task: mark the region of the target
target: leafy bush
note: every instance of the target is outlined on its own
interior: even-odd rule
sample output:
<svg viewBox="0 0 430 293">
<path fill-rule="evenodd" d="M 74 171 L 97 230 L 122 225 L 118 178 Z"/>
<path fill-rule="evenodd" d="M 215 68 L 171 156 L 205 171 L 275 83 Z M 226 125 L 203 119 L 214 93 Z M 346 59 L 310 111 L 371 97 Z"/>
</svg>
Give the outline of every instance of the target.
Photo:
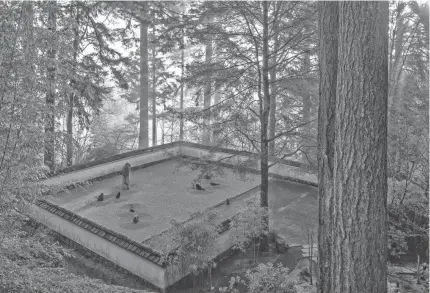
<svg viewBox="0 0 430 293">
<path fill-rule="evenodd" d="M 114 293 L 144 293 L 142 291 L 116 286 L 108 285 L 99 280 L 78 276 L 67 272 L 64 267 L 65 261 L 65 257 L 71 257 L 68 251 L 61 246 L 43 229 L 31 236 L 27 233 L 15 233 L 14 237 L 5 237 L 0 244 L 0 292 L 5 293 L 91 293 L 103 292 Z"/>
<path fill-rule="evenodd" d="M 263 235 L 267 235 L 267 225 L 263 218 L 268 217 L 268 213 L 266 209 L 259 206 L 256 202 L 252 201 L 248 201 L 247 206 L 236 215 L 232 220 L 230 224 L 231 229 L 230 238 L 231 243 L 238 249 L 244 251 L 245 249 L 251 241 L 257 239 Z"/>
<path fill-rule="evenodd" d="M 199 212 L 191 215 L 194 220 L 184 224 L 172 222 L 175 228 L 175 235 L 173 239 L 179 243 L 180 245 L 177 251 L 178 258 L 176 260 L 184 270 L 191 270 L 194 274 L 198 274 L 201 270 L 206 268 L 211 261 L 213 256 L 216 255 L 216 239 L 218 236 L 216 229 L 216 213 L 212 212 L 204 214 Z"/>
<path fill-rule="evenodd" d="M 295 282 L 291 280 L 288 275 L 289 269 L 281 264 L 275 265 L 271 262 L 266 264 L 260 264 L 253 270 L 248 270 L 245 276 L 245 280 L 238 277 L 232 277 L 229 284 L 229 287 L 220 288 L 220 292 L 227 293 L 227 292 L 236 293 L 240 291 L 236 288 L 240 285 L 245 286 L 248 290 L 245 292 L 254 293 L 298 293 Z"/>
</svg>

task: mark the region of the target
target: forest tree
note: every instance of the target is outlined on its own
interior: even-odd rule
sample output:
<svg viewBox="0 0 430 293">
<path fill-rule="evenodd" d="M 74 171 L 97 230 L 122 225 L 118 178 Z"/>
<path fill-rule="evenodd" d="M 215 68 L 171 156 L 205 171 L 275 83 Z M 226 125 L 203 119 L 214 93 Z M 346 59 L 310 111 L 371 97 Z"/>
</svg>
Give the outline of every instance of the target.
<svg viewBox="0 0 430 293">
<path fill-rule="evenodd" d="M 387 292 L 387 116 L 388 86 L 388 59 L 387 55 L 388 35 L 388 2 L 319 2 L 320 67 L 320 99 L 318 152 L 320 201 L 319 260 L 320 271 L 319 292 L 323 293 L 360 292 Z"/>
</svg>

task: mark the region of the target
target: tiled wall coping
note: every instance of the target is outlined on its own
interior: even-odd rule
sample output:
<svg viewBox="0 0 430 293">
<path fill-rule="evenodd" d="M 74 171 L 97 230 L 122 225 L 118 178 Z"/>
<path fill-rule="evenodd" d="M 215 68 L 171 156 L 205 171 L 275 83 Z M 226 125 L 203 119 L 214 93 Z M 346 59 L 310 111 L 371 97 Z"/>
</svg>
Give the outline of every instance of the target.
<svg viewBox="0 0 430 293">
<path fill-rule="evenodd" d="M 241 151 L 230 149 L 217 147 L 182 141 L 179 141 L 170 143 L 147 148 L 145 149 L 136 150 L 120 154 L 106 158 L 89 162 L 87 163 L 75 165 L 60 170 L 50 177 L 63 174 L 81 170 L 87 168 L 119 160 L 130 157 L 137 156 L 158 151 L 163 150 L 167 150 L 172 148 L 176 146 L 186 146 L 198 148 L 211 151 L 212 152 L 221 152 L 236 155 L 251 157 L 256 159 L 260 158 L 258 154 L 246 151 Z M 269 156 L 269 161 L 289 165 L 295 167 L 304 168 L 302 169 L 308 168 L 308 165 L 303 163 L 291 160 L 282 159 L 275 157 Z"/>
<path fill-rule="evenodd" d="M 115 161 L 130 157 L 137 156 L 158 151 L 163 150 L 168 150 L 181 143 L 182 142 L 175 142 L 142 149 L 136 150 L 120 154 L 98 160 L 93 161 L 81 164 L 73 165 L 60 170 L 51 176 L 51 177 L 80 170 Z"/>
<path fill-rule="evenodd" d="M 35 204 L 51 213 L 56 215 L 97 235 L 121 247 L 162 267 L 165 267 L 161 253 L 151 248 L 114 231 L 109 229 L 83 217 L 45 200 L 37 200 Z"/>
<path fill-rule="evenodd" d="M 134 171 L 152 166 L 158 164 L 177 158 L 177 156 L 172 155 L 171 157 L 164 159 L 151 162 L 136 166 L 131 167 L 131 170 Z M 102 176 L 95 177 L 85 181 L 85 182 L 90 183 L 96 182 L 97 181 L 101 181 L 105 179 L 121 175 L 122 174 L 122 170 L 118 170 L 120 171 L 113 172 Z M 76 183 L 65 186 L 64 188 L 68 190 L 72 190 L 78 186 L 82 186 L 86 183 L 82 182 L 76 182 Z"/>
<path fill-rule="evenodd" d="M 108 259 L 78 243 L 65 236 L 58 232 L 52 231 L 55 238 L 78 251 L 86 257 L 90 257 L 100 262 L 104 265 L 108 266 L 116 271 L 125 275 L 133 279 L 131 281 L 136 281 L 144 284 L 148 286 L 152 291 L 150 292 L 146 290 L 142 290 L 142 293 L 148 293 L 163 292 L 159 287 L 140 276 L 120 266 L 114 262 Z"/>
<path fill-rule="evenodd" d="M 207 161 L 200 160 L 193 157 L 185 156 L 183 155 L 180 157 L 192 160 L 192 162 L 198 164 L 200 161 L 200 163 L 204 162 L 213 164 L 229 168 L 236 169 L 240 169 L 250 173 L 257 174 L 261 174 L 260 170 L 248 167 L 237 167 L 237 166 L 233 164 L 215 161 L 205 160 Z M 280 175 L 275 173 L 269 172 L 269 177 L 272 177 L 277 179 L 281 179 L 285 180 L 302 184 L 310 185 L 318 188 L 318 184 L 312 181 L 296 178 L 284 175 Z"/>
<path fill-rule="evenodd" d="M 260 159 L 260 155 L 259 154 L 247 151 L 242 151 L 231 149 L 213 146 L 209 146 L 201 144 L 194 143 L 190 142 L 182 141 L 177 143 L 186 146 L 194 147 L 207 150 L 214 152 L 221 152 L 226 153 L 243 156 L 251 157 L 256 159 Z M 283 159 L 272 156 L 268 156 L 268 160 L 272 162 L 281 163 L 292 166 L 297 167 L 303 168 L 307 168 L 310 166 L 309 165 L 299 162 L 292 160 Z"/>
</svg>

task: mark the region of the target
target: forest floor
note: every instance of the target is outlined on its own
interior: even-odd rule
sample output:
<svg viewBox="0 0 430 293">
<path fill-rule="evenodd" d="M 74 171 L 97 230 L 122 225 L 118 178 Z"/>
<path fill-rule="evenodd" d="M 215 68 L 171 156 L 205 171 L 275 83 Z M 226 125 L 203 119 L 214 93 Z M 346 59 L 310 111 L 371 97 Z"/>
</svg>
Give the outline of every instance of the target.
<svg viewBox="0 0 430 293">
<path fill-rule="evenodd" d="M 230 278 L 238 276 L 245 277 L 246 270 L 255 268 L 260 263 L 274 262 L 275 263 L 281 263 L 289 268 L 291 277 L 296 278 L 301 269 L 308 266 L 307 259 L 302 257 L 301 247 L 291 247 L 286 254 L 277 254 L 272 243 L 270 253 L 259 253 L 254 264 L 254 252 L 251 248 L 244 253 L 235 253 L 227 257 L 218 263 L 212 272 L 212 286 L 217 290 L 218 288 L 228 286 Z M 79 275 L 102 280 L 108 284 L 115 285 L 152 292 L 157 292 L 152 287 L 143 283 L 128 275 L 120 273 L 113 269 L 90 258 L 86 257 L 73 249 L 74 259 L 67 259 L 66 269 L 70 272 Z M 394 287 L 397 280 L 400 284 L 399 293 L 420 293 L 429 292 L 429 285 L 428 281 L 422 281 L 421 284 L 416 284 L 416 279 L 414 274 L 400 274 L 396 273 L 396 269 L 401 268 L 401 270 L 408 269 L 415 273 L 414 264 L 399 264 L 395 266 L 389 264 L 389 280 Z M 172 287 L 170 293 L 175 293 L 202 292 L 211 292 L 209 284 L 209 279 L 207 273 L 203 277 L 196 279 L 194 285 L 192 278 L 184 279 Z M 245 288 L 240 292 L 246 292 Z"/>
<path fill-rule="evenodd" d="M 216 289 L 215 292 L 221 287 L 225 287 L 229 285 L 229 280 L 233 277 L 239 276 L 243 278 L 247 270 L 255 268 L 261 263 L 281 263 L 289 268 L 291 273 L 303 257 L 300 247 L 292 247 L 284 254 L 277 253 L 273 242 L 270 244 L 270 252 L 263 253 L 259 252 L 255 253 L 251 245 L 246 252 L 234 252 L 230 255 L 219 262 L 216 267 L 212 271 L 212 286 Z M 66 270 L 74 274 L 102 280 L 108 284 L 127 287 L 134 289 L 145 290 L 149 292 L 156 292 L 157 290 L 133 277 L 120 272 L 96 260 L 86 256 L 76 250 L 72 250 L 73 258 L 66 258 Z M 210 290 L 209 279 L 207 273 L 194 280 L 192 277 L 185 278 L 170 288 L 168 293 L 209 292 Z M 247 292 L 243 287 L 241 292 Z M 62 246 L 69 247 L 62 243 Z"/>
<path fill-rule="evenodd" d="M 397 265 L 388 264 L 388 268 L 389 274 L 388 278 L 391 283 L 399 282 L 399 293 L 425 293 L 429 292 L 429 278 L 428 274 L 426 280 L 420 280 L 420 284 L 417 284 L 416 271 L 416 264 L 412 263 L 402 263 Z"/>
</svg>

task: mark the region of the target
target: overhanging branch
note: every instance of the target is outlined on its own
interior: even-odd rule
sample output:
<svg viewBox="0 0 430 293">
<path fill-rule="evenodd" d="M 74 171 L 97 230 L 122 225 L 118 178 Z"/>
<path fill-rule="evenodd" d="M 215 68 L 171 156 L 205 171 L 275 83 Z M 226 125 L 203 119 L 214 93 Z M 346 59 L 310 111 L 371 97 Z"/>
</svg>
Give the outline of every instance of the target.
<svg viewBox="0 0 430 293">
<path fill-rule="evenodd" d="M 304 123 L 298 125 L 286 131 L 280 133 L 269 139 L 267 139 L 267 142 L 270 142 L 280 137 L 288 135 L 297 135 L 300 133 L 295 131 L 295 130 L 299 128 L 307 125 L 315 121 L 317 119 L 313 119 L 313 120 L 308 121 Z"/>
</svg>

